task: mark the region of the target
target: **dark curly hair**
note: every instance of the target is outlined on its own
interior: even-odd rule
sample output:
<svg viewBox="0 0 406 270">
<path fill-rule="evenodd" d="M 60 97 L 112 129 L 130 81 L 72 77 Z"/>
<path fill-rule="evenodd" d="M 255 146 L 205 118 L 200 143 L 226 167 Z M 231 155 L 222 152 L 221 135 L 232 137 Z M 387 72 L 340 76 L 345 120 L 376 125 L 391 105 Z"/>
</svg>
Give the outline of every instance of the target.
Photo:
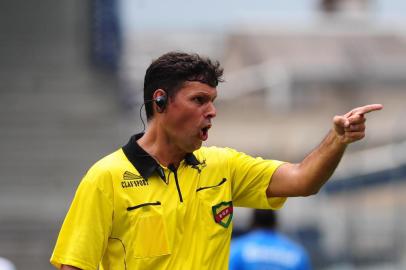
<svg viewBox="0 0 406 270">
<path fill-rule="evenodd" d="M 198 81 L 213 87 L 217 86 L 219 82 L 222 82 L 223 68 L 221 68 L 218 61 L 212 61 L 208 58 L 202 57 L 197 54 L 189 54 L 181 52 L 170 52 L 161 56 L 157 59 L 153 61 L 146 71 L 144 82 L 144 100 L 147 119 L 150 120 L 153 115 L 152 99 L 154 92 L 158 89 L 162 89 L 166 91 L 168 98 L 173 98 L 186 81 Z"/>
</svg>

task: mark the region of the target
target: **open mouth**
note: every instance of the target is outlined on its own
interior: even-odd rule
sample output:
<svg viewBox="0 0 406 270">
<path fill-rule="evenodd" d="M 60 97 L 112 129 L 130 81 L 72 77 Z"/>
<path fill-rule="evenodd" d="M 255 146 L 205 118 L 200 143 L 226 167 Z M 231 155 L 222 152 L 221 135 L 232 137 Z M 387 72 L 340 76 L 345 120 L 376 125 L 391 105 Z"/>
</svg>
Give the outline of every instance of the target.
<svg viewBox="0 0 406 270">
<path fill-rule="evenodd" d="M 209 130 L 211 126 L 209 126 L 211 125 L 207 126 L 201 129 L 200 136 L 201 134 L 201 139 L 204 141 L 208 139 L 208 130 Z"/>
</svg>

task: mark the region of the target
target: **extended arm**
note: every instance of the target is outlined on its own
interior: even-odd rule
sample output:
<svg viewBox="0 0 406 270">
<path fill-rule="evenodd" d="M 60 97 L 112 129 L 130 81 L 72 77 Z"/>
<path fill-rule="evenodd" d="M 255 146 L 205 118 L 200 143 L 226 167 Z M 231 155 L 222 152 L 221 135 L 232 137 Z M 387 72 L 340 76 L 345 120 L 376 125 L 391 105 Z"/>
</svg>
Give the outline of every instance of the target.
<svg viewBox="0 0 406 270">
<path fill-rule="evenodd" d="M 378 103 L 357 108 L 352 110 L 346 114 L 341 116 L 335 116 L 333 122 L 333 128 L 319 146 L 315 149 L 300 163 L 295 164 L 291 163 L 284 164 L 279 167 L 272 177 L 267 192 L 267 197 L 278 197 L 307 196 L 317 193 L 323 184 L 330 178 L 338 164 L 348 144 L 362 139 L 365 135 L 365 114 L 373 111 L 382 109 L 384 107 Z"/>
</svg>

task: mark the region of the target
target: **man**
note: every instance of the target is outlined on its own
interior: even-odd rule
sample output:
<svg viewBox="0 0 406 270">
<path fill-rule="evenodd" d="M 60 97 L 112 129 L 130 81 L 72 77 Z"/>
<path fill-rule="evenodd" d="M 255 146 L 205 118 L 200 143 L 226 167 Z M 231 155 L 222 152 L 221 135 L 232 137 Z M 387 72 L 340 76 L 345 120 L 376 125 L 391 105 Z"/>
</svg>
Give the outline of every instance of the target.
<svg viewBox="0 0 406 270">
<path fill-rule="evenodd" d="M 288 270 L 311 270 L 310 260 L 306 251 L 298 244 L 289 239 L 281 233 L 277 232 L 277 216 L 275 212 L 271 210 L 255 210 L 253 216 L 252 231 L 233 240 L 231 246 L 231 250 L 229 270 L 253 270 L 257 269 Z"/>
<path fill-rule="evenodd" d="M 227 269 L 232 224 L 233 206 L 279 209 L 288 196 L 306 196 L 316 193 L 333 172 L 348 144 L 364 137 L 365 113 L 381 109 L 382 105 L 370 105 L 354 109 L 345 115 L 334 117 L 334 126 L 322 143 L 299 164 L 294 164 L 252 157 L 228 148 L 201 147 L 203 141 L 207 140 L 212 119 L 217 115 L 213 103 L 217 95 L 216 87 L 221 80 L 223 71 L 219 64 L 197 55 L 173 52 L 165 54 L 153 62 L 146 71 L 144 83 L 144 100 L 148 122 L 146 133 L 134 135 L 125 146 L 94 164 L 87 173 L 79 186 L 58 238 L 51 260 L 52 264 L 63 269 L 180 269 Z"/>
</svg>

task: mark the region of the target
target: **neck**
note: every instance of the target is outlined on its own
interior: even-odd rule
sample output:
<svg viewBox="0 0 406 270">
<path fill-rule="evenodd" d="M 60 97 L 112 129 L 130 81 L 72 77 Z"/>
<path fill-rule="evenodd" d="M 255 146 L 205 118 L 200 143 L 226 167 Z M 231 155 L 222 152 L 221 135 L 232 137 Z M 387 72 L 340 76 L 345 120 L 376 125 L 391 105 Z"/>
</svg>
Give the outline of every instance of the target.
<svg viewBox="0 0 406 270">
<path fill-rule="evenodd" d="M 138 140 L 138 144 L 150 155 L 156 159 L 159 163 L 166 167 L 172 164 L 176 167 L 178 167 L 180 163 L 184 158 L 187 153 L 183 151 L 172 142 L 165 133 L 160 131 L 154 123 L 150 123 L 144 135 Z"/>
</svg>

